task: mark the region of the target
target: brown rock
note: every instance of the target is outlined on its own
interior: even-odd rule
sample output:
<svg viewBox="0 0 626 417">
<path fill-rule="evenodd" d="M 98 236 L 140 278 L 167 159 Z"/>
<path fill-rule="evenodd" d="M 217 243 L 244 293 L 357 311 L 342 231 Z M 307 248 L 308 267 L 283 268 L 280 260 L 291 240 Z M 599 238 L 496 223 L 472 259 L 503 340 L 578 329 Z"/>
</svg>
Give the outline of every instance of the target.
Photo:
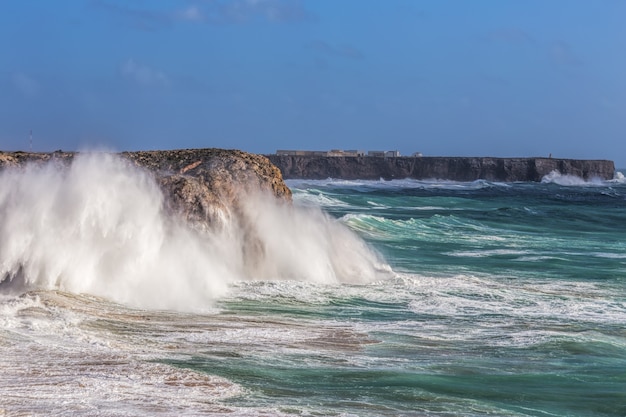
<svg viewBox="0 0 626 417">
<path fill-rule="evenodd" d="M 235 150 L 211 149 L 190 149 L 184 150 L 126 152 L 119 155 L 139 167 L 153 173 L 164 194 L 166 207 L 172 211 L 180 213 L 184 219 L 201 228 L 212 227 L 217 221 L 225 216 L 240 215 L 242 202 L 249 193 L 258 191 L 271 193 L 280 200 L 291 201 L 291 192 L 284 182 L 280 171 L 266 157 Z M 57 151 L 52 153 L 0 152 L 0 169 L 23 166 L 27 163 L 44 163 L 50 161 L 56 161 L 63 165 L 69 165 L 76 153 Z"/>
</svg>

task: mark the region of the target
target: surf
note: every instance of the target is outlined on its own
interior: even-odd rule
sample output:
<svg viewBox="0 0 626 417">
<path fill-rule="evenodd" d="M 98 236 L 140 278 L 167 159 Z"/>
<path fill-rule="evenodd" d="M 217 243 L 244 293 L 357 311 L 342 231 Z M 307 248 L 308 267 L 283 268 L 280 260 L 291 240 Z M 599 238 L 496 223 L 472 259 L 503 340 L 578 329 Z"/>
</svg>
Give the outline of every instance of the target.
<svg viewBox="0 0 626 417">
<path fill-rule="evenodd" d="M 384 261 L 361 239 L 346 227 L 314 207 L 299 207 L 283 203 L 259 191 L 246 196 L 245 203 L 236 211 L 226 207 L 220 215 L 220 224 L 208 230 L 198 230 L 169 209 L 153 175 L 112 154 L 102 153 L 79 154 L 68 167 L 54 162 L 9 169 L 0 173 L 0 293 L 18 293 L 33 289 L 57 290 L 95 295 L 135 307 L 182 310 L 202 309 L 226 294 L 232 283 L 244 280 L 298 280 L 322 283 L 366 283 L 378 278 L 386 269 Z"/>
</svg>

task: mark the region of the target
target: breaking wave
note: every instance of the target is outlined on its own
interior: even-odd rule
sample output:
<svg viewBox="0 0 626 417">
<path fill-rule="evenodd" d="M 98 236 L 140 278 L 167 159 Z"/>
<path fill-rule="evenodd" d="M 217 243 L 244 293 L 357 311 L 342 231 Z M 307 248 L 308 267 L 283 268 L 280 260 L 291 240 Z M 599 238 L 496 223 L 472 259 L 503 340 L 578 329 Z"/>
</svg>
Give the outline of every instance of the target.
<svg viewBox="0 0 626 417">
<path fill-rule="evenodd" d="M 616 172 L 614 180 L 605 181 L 599 178 L 593 178 L 589 180 L 586 180 L 580 177 L 574 175 L 562 174 L 559 171 L 555 170 L 548 174 L 543 177 L 541 181 L 543 183 L 552 183 L 557 184 L 563 186 L 583 186 L 596 185 L 600 186 L 605 185 L 606 182 L 613 182 L 611 181 L 621 182 L 624 177 L 620 172 Z"/>
<path fill-rule="evenodd" d="M 33 289 L 47 289 L 96 295 L 136 307 L 184 310 L 197 310 L 209 306 L 212 301 L 226 293 L 233 282 L 244 280 L 298 280 L 322 283 L 364 283 L 378 278 L 389 269 L 366 244 L 349 229 L 316 208 L 301 208 L 281 203 L 271 196 L 260 194 L 247 196 L 240 214 L 226 213 L 223 226 L 207 231 L 198 231 L 167 211 L 162 192 L 151 174 L 132 166 L 128 162 L 110 154 L 86 154 L 77 156 L 69 168 L 50 163 L 6 170 L 0 173 L 0 295 Z"/>
</svg>

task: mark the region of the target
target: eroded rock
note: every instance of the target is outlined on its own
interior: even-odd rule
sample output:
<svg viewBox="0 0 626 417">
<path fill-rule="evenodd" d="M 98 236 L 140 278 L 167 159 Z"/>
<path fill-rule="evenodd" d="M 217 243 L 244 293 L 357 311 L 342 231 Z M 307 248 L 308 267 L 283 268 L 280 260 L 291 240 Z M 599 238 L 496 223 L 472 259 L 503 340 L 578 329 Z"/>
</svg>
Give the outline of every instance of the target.
<svg viewBox="0 0 626 417">
<path fill-rule="evenodd" d="M 266 157 L 235 150 L 211 149 L 191 149 L 183 150 L 124 152 L 117 155 L 138 167 L 150 171 L 163 192 L 165 208 L 171 211 L 180 214 L 184 220 L 199 228 L 210 228 L 215 226 L 221 221 L 234 216 L 240 216 L 243 199 L 252 193 L 263 192 L 273 194 L 278 200 L 291 201 L 291 192 L 284 182 L 280 171 Z M 52 153 L 0 152 L 0 169 L 24 166 L 28 163 L 41 164 L 51 162 L 68 166 L 78 153 L 56 151 Z"/>
</svg>

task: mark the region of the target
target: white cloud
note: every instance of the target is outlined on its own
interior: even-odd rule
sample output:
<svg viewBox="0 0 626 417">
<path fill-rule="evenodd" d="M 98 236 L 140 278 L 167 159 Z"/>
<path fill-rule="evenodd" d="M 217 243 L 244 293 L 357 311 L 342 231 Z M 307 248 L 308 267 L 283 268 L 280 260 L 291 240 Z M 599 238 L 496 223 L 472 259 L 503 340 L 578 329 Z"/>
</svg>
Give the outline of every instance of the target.
<svg viewBox="0 0 626 417">
<path fill-rule="evenodd" d="M 195 22 L 199 22 L 203 21 L 207 18 L 202 11 L 196 6 L 190 6 L 185 9 L 181 10 L 177 12 L 177 16 L 179 20 Z"/>
<path fill-rule="evenodd" d="M 146 8 L 141 8 L 133 7 L 132 2 L 130 6 L 116 3 L 105 0 L 92 0 L 91 5 L 97 9 L 106 11 L 108 13 L 122 18 L 128 21 L 136 28 L 141 30 L 150 31 L 158 30 L 171 25 L 174 16 L 170 13 L 164 13 L 163 11 Z"/>
<path fill-rule="evenodd" d="M 167 10 L 151 8 L 146 5 L 137 8 L 137 4 L 129 6 L 119 2 L 113 2 L 109 0 L 91 0 L 93 7 L 124 19 L 138 29 L 151 31 L 165 28 L 177 23 L 195 23 L 200 22 L 210 24 L 234 24 L 262 20 L 274 23 L 307 21 L 315 20 L 315 16 L 306 9 L 302 0 L 213 0 L 197 1 L 184 8 Z"/>
<path fill-rule="evenodd" d="M 212 3 L 211 7 L 207 9 L 212 18 L 211 23 L 243 23 L 259 19 L 275 23 L 286 22 L 294 22 L 311 20 L 315 17 L 305 8 L 301 0 L 219 0 Z"/>
<path fill-rule="evenodd" d="M 140 84 L 145 85 L 165 85 L 169 84 L 168 77 L 162 72 L 142 64 L 137 63 L 130 57 L 121 67 L 121 72 L 123 76 Z"/>
<path fill-rule="evenodd" d="M 29 97 L 33 97 L 38 95 L 40 89 L 37 81 L 30 77 L 25 74 L 19 72 L 14 74 L 13 73 L 12 81 L 14 86 L 19 92 L 25 96 Z"/>
</svg>

